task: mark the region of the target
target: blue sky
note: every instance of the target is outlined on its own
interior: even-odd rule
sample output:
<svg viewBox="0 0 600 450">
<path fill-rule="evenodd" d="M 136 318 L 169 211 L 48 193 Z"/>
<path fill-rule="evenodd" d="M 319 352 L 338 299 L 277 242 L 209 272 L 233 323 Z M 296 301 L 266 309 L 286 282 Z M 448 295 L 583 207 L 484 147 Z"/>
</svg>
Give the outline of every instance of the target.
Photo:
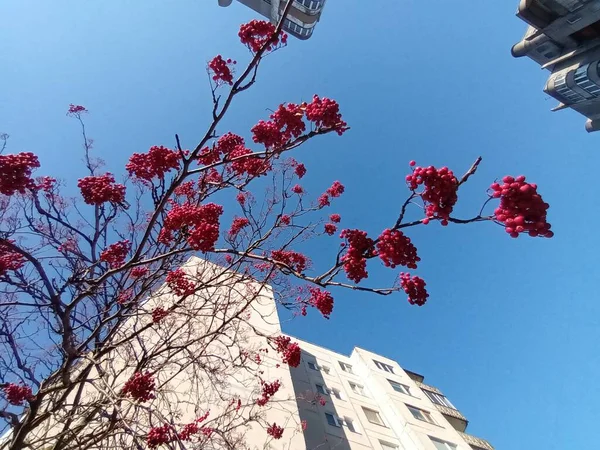
<svg viewBox="0 0 600 450">
<path fill-rule="evenodd" d="M 347 354 L 356 345 L 394 358 L 407 368 L 426 375 L 426 381 L 441 388 L 470 420 L 469 432 L 489 439 L 499 450 L 589 448 L 598 446 L 592 432 L 599 420 L 598 353 L 600 305 L 595 280 L 599 280 L 598 179 L 600 133 L 589 135 L 583 129 L 585 118 L 571 111 L 549 112 L 556 102 L 541 92 L 547 74 L 531 61 L 511 58 L 510 46 L 521 38 L 526 26 L 513 15 L 518 2 L 431 1 L 385 1 L 329 0 L 314 36 L 308 41 L 291 40 L 289 47 L 266 59 L 258 85 L 240 98 L 223 128 L 247 135 L 251 126 L 281 102 L 307 100 L 315 93 L 338 99 L 351 130 L 341 138 L 330 135 L 303 148 L 296 156 L 308 166 L 306 188 L 318 195 L 336 178 L 348 188 L 333 208 L 342 215 L 345 226 L 364 228 L 374 234 L 393 223 L 406 192 L 403 181 L 411 158 L 424 165 L 445 165 L 461 175 L 478 155 L 484 156 L 480 170 L 460 192 L 457 215 L 467 217 L 477 211 L 492 180 L 507 174 L 528 176 L 551 205 L 549 217 L 556 235 L 553 239 L 511 238 L 493 224 L 441 227 L 435 224 L 408 231 L 423 258 L 418 271 L 427 281 L 431 300 L 423 308 L 411 307 L 400 294 L 386 298 L 338 291 L 332 320 L 327 321 L 315 315 L 285 324 L 285 332 Z M 176 131 L 189 148 L 202 136 L 210 114 L 205 62 L 217 53 L 246 62 L 247 52 L 237 41 L 237 25 L 255 14 L 235 2 L 229 9 L 219 9 L 214 1 L 21 1 L 1 5 L 0 131 L 11 134 L 10 150 L 38 152 L 45 172 L 74 181 L 80 172 L 80 141 L 74 123 L 64 116 L 68 103 L 85 104 L 92 112 L 87 121 L 98 152 L 113 172 L 120 173 L 128 155 L 156 144 L 171 145 Z M 387 284 L 393 273 L 374 263 L 369 283 Z M 327 248 L 318 246 L 314 265 L 327 260 Z"/>
</svg>

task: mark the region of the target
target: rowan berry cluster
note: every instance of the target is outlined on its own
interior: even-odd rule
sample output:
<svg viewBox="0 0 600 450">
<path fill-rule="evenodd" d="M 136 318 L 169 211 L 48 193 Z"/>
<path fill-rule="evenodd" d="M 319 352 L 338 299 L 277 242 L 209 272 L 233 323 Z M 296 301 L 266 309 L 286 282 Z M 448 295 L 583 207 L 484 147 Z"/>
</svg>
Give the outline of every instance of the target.
<svg viewBox="0 0 600 450">
<path fill-rule="evenodd" d="M 537 192 L 537 184 L 527 183 L 525 176 L 519 176 L 515 178 L 506 175 L 502 180 L 502 184 L 498 183 L 493 183 L 490 188 L 492 197 L 500 199 L 500 205 L 494 212 L 495 219 L 504 225 L 506 232 L 516 239 L 521 233 L 527 233 L 533 237 L 551 237 L 555 234 L 551 230 L 551 226 L 547 221 L 547 211 L 549 206 Z"/>
<path fill-rule="evenodd" d="M 35 189 L 35 182 L 31 177 L 32 170 L 41 167 L 37 156 L 29 152 L 23 152 L 16 154 L 0 155 L 0 194 L 10 196 L 16 193 L 25 193 L 27 189 Z"/>
<path fill-rule="evenodd" d="M 408 237 L 398 230 L 385 229 L 379 237 L 376 245 L 378 255 L 386 267 L 394 268 L 399 265 L 405 266 L 415 270 L 420 259 L 417 255 L 417 250 Z"/>
<path fill-rule="evenodd" d="M 186 273 L 183 269 L 179 268 L 175 270 L 168 273 L 166 279 L 167 284 L 176 295 L 181 296 L 185 296 L 190 295 L 194 293 L 196 289 L 196 285 L 193 281 L 189 279 Z"/>
<path fill-rule="evenodd" d="M 107 173 L 100 176 L 89 176 L 78 180 L 78 188 L 79 186 L 83 198 L 86 204 L 95 205 L 100 205 L 106 202 L 121 203 L 125 200 L 125 185 L 115 183 L 114 177 L 111 173 Z"/>
<path fill-rule="evenodd" d="M 233 84 L 233 75 L 232 66 L 237 63 L 231 59 L 224 60 L 221 55 L 217 55 L 208 63 L 208 67 L 213 73 L 212 79 L 218 84 L 222 83 Z"/>
<path fill-rule="evenodd" d="M 130 158 L 126 168 L 130 175 L 145 183 L 149 183 L 153 178 L 164 179 L 165 174 L 171 170 L 178 170 L 180 167 L 180 155 L 177 151 L 161 146 L 154 146 L 149 149 L 148 153 L 134 153 Z"/>
<path fill-rule="evenodd" d="M 8 383 L 3 389 L 4 394 L 8 402 L 12 405 L 16 406 L 20 406 L 26 401 L 33 401 L 32 389 L 28 386 L 20 384 Z"/>
<path fill-rule="evenodd" d="M 154 391 L 155 393 L 155 381 L 153 375 L 149 372 L 142 373 L 137 371 L 125 384 L 122 391 L 123 395 L 130 397 L 139 402 L 145 402 L 155 398 Z"/>
<path fill-rule="evenodd" d="M 100 257 L 100 261 L 107 263 L 111 269 L 117 268 L 123 264 L 131 248 L 131 244 L 129 240 L 125 240 L 114 243 L 101 252 Z"/>
<path fill-rule="evenodd" d="M 245 24 L 241 25 L 238 35 L 242 44 L 246 45 L 252 52 L 257 53 L 273 36 L 276 30 L 276 26 L 269 22 L 261 20 L 253 20 Z M 280 41 L 283 46 L 287 43 L 287 35 L 285 32 L 281 32 L 280 36 L 272 40 L 271 44 L 265 49 L 269 51 L 277 47 Z"/>
<path fill-rule="evenodd" d="M 422 167 L 414 167 L 412 174 L 407 175 L 406 179 L 409 189 L 413 191 L 417 190 L 419 186 L 423 185 L 423 191 L 419 194 L 425 203 L 425 211 L 427 219 L 440 219 L 442 225 L 447 225 L 452 210 L 457 200 L 458 181 L 451 170 L 446 167 L 438 169 L 432 166 L 426 168 Z M 411 165 L 414 165 L 414 161 L 410 161 Z"/>
<path fill-rule="evenodd" d="M 319 310 L 326 319 L 328 319 L 333 310 L 334 300 L 332 296 L 329 292 L 313 287 L 309 287 L 310 297 L 308 301 L 309 304 Z"/>
<path fill-rule="evenodd" d="M 307 266 L 308 262 L 308 258 L 304 255 L 298 252 L 293 251 L 289 250 L 276 250 L 271 252 L 271 258 L 276 261 L 282 263 L 286 265 L 293 270 L 300 273 L 304 272 Z"/>
<path fill-rule="evenodd" d="M 344 265 L 344 269 L 348 278 L 358 284 L 363 279 L 368 277 L 366 266 L 366 258 L 374 255 L 374 241 L 368 237 L 366 232 L 356 229 L 346 229 L 341 232 L 340 237 L 346 239 L 347 243 L 347 248 L 346 252 L 342 258 Z"/>
<path fill-rule="evenodd" d="M 408 300 L 410 304 L 415 304 L 419 306 L 423 306 L 426 302 L 429 295 L 425 289 L 426 284 L 424 280 L 418 276 L 411 276 L 407 273 L 400 273 L 400 283 L 402 288 L 408 296 Z"/>
</svg>

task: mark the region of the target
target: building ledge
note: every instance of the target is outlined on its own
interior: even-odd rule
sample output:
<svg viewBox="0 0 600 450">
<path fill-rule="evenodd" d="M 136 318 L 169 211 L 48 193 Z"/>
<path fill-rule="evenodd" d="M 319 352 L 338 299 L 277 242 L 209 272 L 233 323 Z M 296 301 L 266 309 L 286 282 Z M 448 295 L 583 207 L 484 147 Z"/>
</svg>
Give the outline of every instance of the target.
<svg viewBox="0 0 600 450">
<path fill-rule="evenodd" d="M 462 438 L 473 448 L 487 450 L 494 450 L 494 448 L 487 440 L 480 438 L 474 436 L 463 432 L 459 432 Z"/>
</svg>

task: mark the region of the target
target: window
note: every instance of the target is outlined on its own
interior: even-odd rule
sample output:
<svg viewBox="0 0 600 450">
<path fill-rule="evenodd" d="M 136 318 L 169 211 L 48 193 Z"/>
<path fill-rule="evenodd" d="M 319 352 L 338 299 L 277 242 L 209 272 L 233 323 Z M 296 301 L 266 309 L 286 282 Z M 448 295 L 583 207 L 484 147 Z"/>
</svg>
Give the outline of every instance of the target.
<svg viewBox="0 0 600 450">
<path fill-rule="evenodd" d="M 316 384 L 316 389 L 318 393 L 324 395 L 328 395 L 328 391 L 324 386 L 320 384 Z"/>
<path fill-rule="evenodd" d="M 379 425 L 384 426 L 383 420 L 382 419 L 380 415 L 377 411 L 366 408 L 364 407 L 362 408 L 366 417 L 369 422 Z"/>
<path fill-rule="evenodd" d="M 325 366 L 321 366 L 317 364 L 314 362 L 309 361 L 307 364 L 310 369 L 317 371 L 322 371 L 326 373 L 329 373 L 329 367 Z"/>
<path fill-rule="evenodd" d="M 340 428 L 345 425 L 351 432 L 359 433 L 358 427 L 357 427 L 352 419 L 347 417 L 339 417 L 334 415 L 330 413 L 325 413 L 326 420 L 329 425 Z"/>
<path fill-rule="evenodd" d="M 337 418 L 337 417 L 332 414 L 328 413 L 325 413 L 325 416 L 328 424 L 332 426 L 338 427 L 342 427 L 341 426 Z"/>
<path fill-rule="evenodd" d="M 379 443 L 382 449 L 385 450 L 398 450 L 398 446 L 395 445 L 384 441 L 379 441 Z"/>
<path fill-rule="evenodd" d="M 454 409 L 456 409 L 452 403 L 444 396 L 440 394 L 433 392 L 425 390 L 423 390 L 424 392 L 429 398 L 433 403 L 439 405 Z"/>
<path fill-rule="evenodd" d="M 343 371 L 348 373 L 353 374 L 352 366 L 351 365 L 340 361 L 339 364 L 341 368 Z"/>
<path fill-rule="evenodd" d="M 454 450 L 458 449 L 456 445 L 449 442 L 434 438 L 430 436 L 430 439 L 437 450 Z"/>
<path fill-rule="evenodd" d="M 395 391 L 406 395 L 410 395 L 409 387 L 407 386 L 388 379 L 388 381 L 392 387 Z"/>
<path fill-rule="evenodd" d="M 589 64 L 587 64 L 578 68 L 575 73 L 574 78 L 575 83 L 581 88 L 590 94 L 596 97 L 600 96 L 600 87 L 595 83 L 589 79 L 588 74 Z"/>
<path fill-rule="evenodd" d="M 367 396 L 363 386 L 352 382 L 349 382 L 349 383 L 351 390 L 357 394 L 364 396 Z"/>
<path fill-rule="evenodd" d="M 435 424 L 435 422 L 431 416 L 432 415 L 428 412 L 412 406 L 408 405 L 406 405 L 409 410 L 415 419 L 431 423 L 431 424 Z"/>
<path fill-rule="evenodd" d="M 374 360 L 375 365 L 380 369 L 393 374 L 394 372 L 393 367 L 387 364 Z"/>
</svg>

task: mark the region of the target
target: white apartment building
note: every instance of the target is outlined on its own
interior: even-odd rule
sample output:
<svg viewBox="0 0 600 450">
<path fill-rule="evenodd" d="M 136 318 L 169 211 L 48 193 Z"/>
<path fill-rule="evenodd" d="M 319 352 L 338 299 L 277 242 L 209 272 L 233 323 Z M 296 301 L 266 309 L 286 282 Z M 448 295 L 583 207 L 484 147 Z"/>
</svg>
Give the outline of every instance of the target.
<svg viewBox="0 0 600 450">
<path fill-rule="evenodd" d="M 264 381 L 280 380 L 282 386 L 265 408 L 256 406 L 257 380 L 254 370 L 234 370 L 224 373 L 222 391 L 215 391 L 214 384 L 192 366 L 189 371 L 175 370 L 186 364 L 187 353 L 178 356 L 175 367 L 165 363 L 155 377 L 165 382 L 151 406 L 154 410 L 171 411 L 183 423 L 193 421 L 200 411 L 211 410 L 216 416 L 222 408 L 224 391 L 229 398 L 240 398 L 245 405 L 236 415 L 248 417 L 254 414 L 261 414 L 263 426 L 256 421 L 244 428 L 242 439 L 234 448 L 284 450 L 494 450 L 490 443 L 465 433 L 468 421 L 437 388 L 423 384 L 423 376 L 402 368 L 396 361 L 357 347 L 347 356 L 289 336 L 303 350 L 300 365 L 294 368 L 282 363 L 280 355 L 273 351 L 262 353 L 262 361 L 256 370 Z M 96 370 L 89 373 L 79 408 L 83 410 L 107 405 L 98 401 L 102 389 L 95 389 L 100 385 L 109 385 L 112 391 L 119 392 L 143 353 L 162 348 L 164 341 L 185 345 L 199 366 L 219 364 L 219 354 L 225 355 L 223 342 L 231 352 L 227 336 L 231 335 L 239 349 L 266 349 L 268 338 L 283 335 L 273 292 L 270 287 L 253 282 L 250 278 L 193 256 L 182 268 L 189 274 L 195 274 L 202 280 L 213 279 L 215 283 L 189 300 L 203 305 L 192 314 L 177 316 L 176 311 L 157 326 L 145 329 L 137 344 L 120 348 L 98 363 L 102 367 L 115 369 L 114 376 L 101 379 Z M 75 423 L 71 428 L 73 445 L 64 448 L 82 449 L 143 448 L 135 442 L 143 441 L 147 426 L 143 419 L 135 421 L 135 404 L 122 411 L 124 419 L 132 418 L 131 428 L 138 437 L 122 436 L 88 446 L 75 445 L 80 436 Z M 35 449 L 50 450 L 64 420 L 59 411 L 37 428 L 30 441 Z M 221 319 L 237 316 L 242 307 L 243 319 L 220 331 L 225 341 L 193 342 L 196 336 L 206 334 L 222 323 Z M 169 292 L 160 290 L 140 308 L 151 308 L 153 303 L 165 306 L 174 298 Z M 277 440 L 269 438 L 263 425 L 275 423 L 284 427 L 283 437 Z M 8 448 L 12 436 L 9 432 L 0 441 L 0 449 Z M 101 426 L 102 418 L 82 423 L 83 431 L 95 424 Z M 145 323 L 133 318 L 123 333 Z M 210 449 L 232 448 L 213 444 Z M 176 442 L 170 448 L 180 448 Z M 163 358 L 161 350 L 156 359 Z"/>
<path fill-rule="evenodd" d="M 468 421 L 438 389 L 423 383 L 423 376 L 404 369 L 395 361 L 380 355 L 355 347 L 350 356 L 342 355 L 316 345 L 297 340 L 302 348 L 302 362 L 299 367 L 290 369 L 294 392 L 298 399 L 306 396 L 306 392 L 317 392 L 328 401 L 323 407 L 319 402 L 297 401 L 299 418 L 307 424 L 302 449 L 403 450 L 494 450 L 487 441 L 465 433 Z"/>
</svg>

